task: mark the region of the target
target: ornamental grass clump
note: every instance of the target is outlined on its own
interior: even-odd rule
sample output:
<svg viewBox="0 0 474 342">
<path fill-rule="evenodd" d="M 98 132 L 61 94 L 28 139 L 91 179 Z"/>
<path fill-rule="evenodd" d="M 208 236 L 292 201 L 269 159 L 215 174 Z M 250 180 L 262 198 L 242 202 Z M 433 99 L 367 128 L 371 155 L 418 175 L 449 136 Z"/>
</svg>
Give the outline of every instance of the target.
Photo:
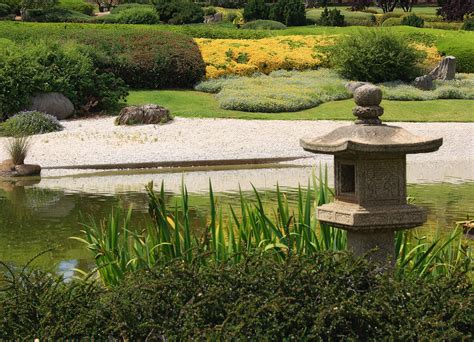
<svg viewBox="0 0 474 342">
<path fill-rule="evenodd" d="M 63 130 L 63 127 L 55 116 L 36 111 L 23 111 L 9 118 L 3 125 L 3 129 L 6 134 L 12 136 L 24 136 L 49 133 Z"/>
<path fill-rule="evenodd" d="M 6 145 L 6 149 L 8 154 L 14 165 L 23 165 L 26 158 L 30 149 L 31 145 L 29 137 L 24 136 L 20 137 L 15 137 L 8 140 Z"/>
</svg>

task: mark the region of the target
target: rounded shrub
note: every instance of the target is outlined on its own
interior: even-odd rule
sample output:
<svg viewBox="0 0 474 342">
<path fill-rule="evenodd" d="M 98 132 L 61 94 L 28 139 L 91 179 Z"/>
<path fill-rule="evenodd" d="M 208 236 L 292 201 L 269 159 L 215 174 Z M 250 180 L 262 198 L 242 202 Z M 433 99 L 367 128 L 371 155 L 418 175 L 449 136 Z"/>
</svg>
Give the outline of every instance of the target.
<svg viewBox="0 0 474 342">
<path fill-rule="evenodd" d="M 84 2 L 79 1 L 75 1 L 73 2 L 62 2 L 58 5 L 59 7 L 74 11 L 90 16 L 94 15 L 94 11 L 95 7 L 91 4 L 84 1 Z"/>
<path fill-rule="evenodd" d="M 113 107 L 127 95 L 127 89 L 123 81 L 111 73 L 98 70 L 91 56 L 90 48 L 76 44 L 68 43 L 63 44 L 55 43 L 38 42 L 37 44 L 25 44 L 11 45 L 0 50 L 0 89 L 9 89 L 0 93 L 0 113 L 7 116 L 28 107 L 32 96 L 39 93 L 57 92 L 62 94 L 71 100 L 77 110 L 82 111 L 96 111 Z"/>
<path fill-rule="evenodd" d="M 216 8 L 211 6 L 210 7 L 206 7 L 204 10 L 204 15 L 215 15 L 217 12 Z"/>
<path fill-rule="evenodd" d="M 403 19 L 399 18 L 392 17 L 387 19 L 382 23 L 382 27 L 386 27 L 401 26 L 402 24 L 402 20 Z"/>
<path fill-rule="evenodd" d="M 472 18 L 465 20 L 465 22 L 463 24 L 462 29 L 468 31 L 474 31 L 474 18 Z"/>
<path fill-rule="evenodd" d="M 116 22 L 123 24 L 157 24 L 161 21 L 155 9 L 153 8 L 148 8 L 131 8 L 120 12 L 116 17 Z"/>
<path fill-rule="evenodd" d="M 420 71 L 417 65 L 425 59 L 425 54 L 417 50 L 403 37 L 384 30 L 372 30 L 361 32 L 341 38 L 328 52 L 330 64 L 344 77 L 352 80 L 365 81 L 375 83 L 399 80 L 408 81 L 412 80 L 418 75 Z"/>
<path fill-rule="evenodd" d="M 285 29 L 288 27 L 287 26 L 280 22 L 271 20 L 257 20 L 249 22 L 242 26 L 243 29 L 266 30 L 280 30 Z"/>
<path fill-rule="evenodd" d="M 3 129 L 6 134 L 10 136 L 23 136 L 48 133 L 60 131 L 64 128 L 54 116 L 36 111 L 23 111 L 9 118 L 3 125 Z"/>
<path fill-rule="evenodd" d="M 411 14 L 402 18 L 401 23 L 401 25 L 422 28 L 424 27 L 424 19 L 423 19 L 415 14 Z"/>
<path fill-rule="evenodd" d="M 115 15 L 127 10 L 134 9 L 150 8 L 154 8 L 154 6 L 152 5 L 136 3 L 124 3 L 113 8 L 110 12 L 111 15 Z"/>
<path fill-rule="evenodd" d="M 266 6 L 265 0 L 249 0 L 245 6 L 244 9 L 243 14 L 243 18 L 247 21 L 249 21 L 261 19 L 268 19 L 269 11 L 268 6 Z"/>
</svg>

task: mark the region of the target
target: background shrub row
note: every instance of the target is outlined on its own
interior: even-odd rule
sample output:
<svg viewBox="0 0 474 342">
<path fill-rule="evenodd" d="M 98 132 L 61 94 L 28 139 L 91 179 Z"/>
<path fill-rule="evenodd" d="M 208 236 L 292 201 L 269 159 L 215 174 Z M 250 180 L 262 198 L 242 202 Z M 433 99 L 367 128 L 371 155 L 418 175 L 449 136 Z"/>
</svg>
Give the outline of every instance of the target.
<svg viewBox="0 0 474 342">
<path fill-rule="evenodd" d="M 359 340 L 369 341 L 392 340 L 465 340 L 472 339 L 474 307 L 471 293 L 472 283 L 465 274 L 456 274 L 454 278 L 398 279 L 376 273 L 373 266 L 342 254 L 336 258 L 328 252 L 306 259 L 290 259 L 285 263 L 272 261 L 267 258 L 253 258 L 234 266 L 227 265 L 199 267 L 173 263 L 161 269 L 133 274 L 114 288 L 106 289 L 96 284 L 77 282 L 65 283 L 51 275 L 37 271 L 30 271 L 13 277 L 6 272 L 0 295 L 0 339 L 24 340 L 38 338 L 48 340 L 68 339 L 185 340 Z"/>
</svg>

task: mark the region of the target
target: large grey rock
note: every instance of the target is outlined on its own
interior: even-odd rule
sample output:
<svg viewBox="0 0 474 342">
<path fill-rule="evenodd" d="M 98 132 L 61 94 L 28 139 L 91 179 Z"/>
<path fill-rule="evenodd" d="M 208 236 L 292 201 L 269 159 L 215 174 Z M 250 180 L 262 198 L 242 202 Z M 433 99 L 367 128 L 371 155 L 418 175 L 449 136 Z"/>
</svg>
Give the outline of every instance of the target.
<svg viewBox="0 0 474 342">
<path fill-rule="evenodd" d="M 445 80 L 451 80 L 455 78 L 456 70 L 456 58 L 452 56 L 448 56 L 444 58 L 443 59 L 435 69 L 428 74 L 430 76 L 434 79 Z"/>
<path fill-rule="evenodd" d="M 52 92 L 53 93 L 45 93 L 39 94 L 35 96 L 31 99 L 31 105 L 29 110 L 43 112 L 54 116 L 60 120 L 66 119 L 70 117 L 74 114 L 74 106 L 68 98 L 61 94 Z"/>
<path fill-rule="evenodd" d="M 414 87 L 415 87 L 422 90 L 432 90 L 434 87 L 433 79 L 431 75 L 426 75 L 418 77 L 417 77 L 412 83 Z"/>
<path fill-rule="evenodd" d="M 214 23 L 223 21 L 223 14 L 221 13 L 216 13 L 213 15 L 208 15 L 204 16 L 204 23 Z"/>
<path fill-rule="evenodd" d="M 11 161 L 7 160 L 2 163 L 0 169 L 0 177 L 17 177 L 36 176 L 41 174 L 41 166 L 33 164 L 28 164 L 12 165 Z"/>
<path fill-rule="evenodd" d="M 152 124 L 162 124 L 172 120 L 169 110 L 165 108 L 158 105 L 150 104 L 139 106 L 129 106 L 122 109 L 118 116 L 116 120 L 116 125 L 129 125 Z"/>
</svg>

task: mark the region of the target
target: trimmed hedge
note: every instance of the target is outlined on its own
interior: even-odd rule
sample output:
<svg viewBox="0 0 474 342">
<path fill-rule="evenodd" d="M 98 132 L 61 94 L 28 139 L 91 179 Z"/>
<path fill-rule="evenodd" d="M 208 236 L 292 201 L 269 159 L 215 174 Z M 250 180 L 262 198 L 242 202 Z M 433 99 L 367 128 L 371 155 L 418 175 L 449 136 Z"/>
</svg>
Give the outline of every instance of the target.
<svg viewBox="0 0 474 342">
<path fill-rule="evenodd" d="M 356 260 L 344 253 L 338 254 L 322 253 L 309 258 L 290 258 L 287 263 L 275 262 L 268 258 L 250 258 L 238 265 L 188 266 L 176 262 L 157 270 L 135 273 L 114 288 L 106 289 L 98 285 L 75 281 L 67 283 L 48 273 L 29 271 L 13 276 L 5 271 L 6 284 L 1 284 L 4 291 L 0 292 L 0 339 L 27 340 L 89 339 L 162 340 L 361 340 L 367 341 L 396 340 L 472 340 L 474 305 L 472 297 L 472 283 L 466 274 L 458 274 L 451 278 L 408 278 L 399 279 L 377 273 L 365 260 Z"/>
<path fill-rule="evenodd" d="M 277 21 L 269 20 L 254 20 L 256 21 L 251 21 L 247 23 L 242 26 L 242 29 L 265 30 L 280 30 L 288 28 L 282 23 Z"/>
<path fill-rule="evenodd" d="M 64 8 L 57 7 L 46 10 L 39 9 L 35 9 L 27 10 L 26 15 L 25 21 L 34 22 L 47 22 L 51 23 L 60 22 L 88 22 L 92 19 L 90 16 L 76 11 Z"/>
<path fill-rule="evenodd" d="M 94 12 L 95 7 L 91 3 L 78 1 L 71 2 L 67 1 L 69 2 L 60 2 L 58 6 L 66 9 L 82 13 L 86 15 L 91 16 L 95 13 Z"/>
<path fill-rule="evenodd" d="M 88 52 L 93 55 L 96 66 L 102 71 L 111 72 L 120 77 L 132 88 L 190 88 L 205 76 L 205 65 L 198 47 L 192 39 L 184 35 L 171 32 L 150 30 L 146 27 L 136 27 L 111 25 L 73 24 L 55 24 L 35 25 L 20 23 L 13 23 L 2 30 L 0 22 L 0 37 L 18 41 L 36 41 L 47 38 L 61 42 L 72 41 L 89 46 Z"/>
</svg>

